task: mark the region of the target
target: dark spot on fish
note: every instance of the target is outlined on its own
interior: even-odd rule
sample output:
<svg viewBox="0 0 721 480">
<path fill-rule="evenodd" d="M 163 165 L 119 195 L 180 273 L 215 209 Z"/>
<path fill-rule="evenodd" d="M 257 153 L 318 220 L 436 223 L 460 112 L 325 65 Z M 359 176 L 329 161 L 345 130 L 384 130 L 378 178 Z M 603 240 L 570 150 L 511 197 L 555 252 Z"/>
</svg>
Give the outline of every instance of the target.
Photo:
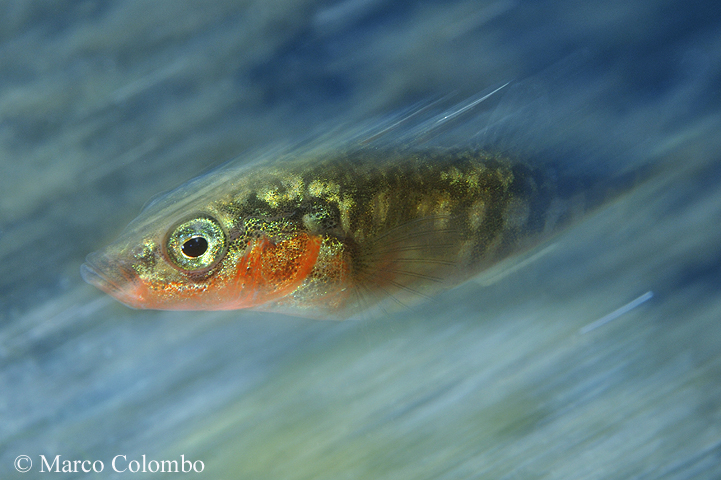
<svg viewBox="0 0 721 480">
<path fill-rule="evenodd" d="M 199 236 L 197 237 L 193 237 L 184 242 L 181 248 L 184 255 L 191 258 L 195 258 L 199 257 L 204 254 L 207 250 L 208 246 L 208 241 L 203 237 Z"/>
</svg>

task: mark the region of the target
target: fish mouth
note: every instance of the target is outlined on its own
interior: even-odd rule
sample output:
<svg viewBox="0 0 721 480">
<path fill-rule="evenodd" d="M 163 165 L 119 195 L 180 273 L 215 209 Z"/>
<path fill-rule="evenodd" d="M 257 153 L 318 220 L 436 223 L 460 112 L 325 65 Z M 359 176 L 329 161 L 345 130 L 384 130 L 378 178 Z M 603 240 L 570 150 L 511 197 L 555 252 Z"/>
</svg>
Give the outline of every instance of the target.
<svg viewBox="0 0 721 480">
<path fill-rule="evenodd" d="M 83 280 L 126 304 L 134 306 L 132 291 L 134 291 L 136 274 L 129 268 L 117 262 L 110 261 L 103 252 L 95 252 L 88 255 L 85 262 L 80 268 L 80 273 Z"/>
</svg>

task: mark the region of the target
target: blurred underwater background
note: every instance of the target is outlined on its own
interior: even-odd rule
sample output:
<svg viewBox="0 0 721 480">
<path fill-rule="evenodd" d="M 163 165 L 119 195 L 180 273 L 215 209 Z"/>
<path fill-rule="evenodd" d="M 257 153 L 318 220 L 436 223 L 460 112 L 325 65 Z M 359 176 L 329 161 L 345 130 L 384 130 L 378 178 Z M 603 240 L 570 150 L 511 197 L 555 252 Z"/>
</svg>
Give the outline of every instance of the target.
<svg viewBox="0 0 721 480">
<path fill-rule="evenodd" d="M 721 478 L 721 329 L 721 5 L 713 1 L 646 0 L 583 2 L 564 0 L 469 0 L 89 1 L 0 2 L 0 447 L 0 477 L 21 478 L 14 461 L 26 454 L 39 472 L 41 457 L 104 462 L 103 478 L 124 478 L 110 467 L 112 458 L 203 461 L 205 478 L 302 479 L 686 479 Z M 421 306 L 390 315 L 345 322 L 323 322 L 255 312 L 170 312 L 131 310 L 83 282 L 78 271 L 86 255 L 112 241 L 150 198 L 233 159 L 241 162 L 306 143 L 342 148 L 341 132 L 380 132 L 389 143 L 500 149 L 543 162 L 548 158 L 590 176 L 653 165 L 660 173 L 557 237 L 530 261 L 485 280 L 467 282 Z M 408 117 L 415 128 L 387 126 Z M 80 473 L 55 473 L 52 478 L 76 478 Z M 155 474 L 138 472 L 132 478 L 154 478 Z"/>
</svg>

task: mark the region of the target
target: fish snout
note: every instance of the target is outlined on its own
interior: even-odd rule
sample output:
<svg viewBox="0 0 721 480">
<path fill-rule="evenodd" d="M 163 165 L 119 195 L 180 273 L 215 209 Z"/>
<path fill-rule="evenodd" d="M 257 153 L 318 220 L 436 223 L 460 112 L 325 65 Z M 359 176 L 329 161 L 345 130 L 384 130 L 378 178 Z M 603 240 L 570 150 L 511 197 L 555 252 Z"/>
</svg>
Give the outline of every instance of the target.
<svg viewBox="0 0 721 480">
<path fill-rule="evenodd" d="M 135 286 L 135 280 L 137 276 L 133 270 L 119 261 L 112 259 L 103 251 L 99 251 L 90 254 L 86 257 L 86 261 L 80 266 L 80 274 L 84 281 L 109 294 L 126 304 L 130 295 Z"/>
</svg>

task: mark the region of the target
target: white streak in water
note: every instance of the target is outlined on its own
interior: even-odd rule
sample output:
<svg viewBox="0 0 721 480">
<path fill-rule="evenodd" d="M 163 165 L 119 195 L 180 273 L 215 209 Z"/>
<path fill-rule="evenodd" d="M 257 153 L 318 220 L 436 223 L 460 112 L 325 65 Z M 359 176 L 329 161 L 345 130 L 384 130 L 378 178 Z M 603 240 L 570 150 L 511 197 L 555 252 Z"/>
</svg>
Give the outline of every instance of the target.
<svg viewBox="0 0 721 480">
<path fill-rule="evenodd" d="M 580 334 L 585 334 L 608 323 L 633 309 L 647 301 L 653 297 L 653 291 L 648 291 L 634 300 L 603 317 L 583 327 L 579 331 Z"/>
<path fill-rule="evenodd" d="M 431 128 L 433 128 L 452 119 L 473 108 L 510 84 L 510 82 L 506 82 L 506 83 L 495 89 L 489 93 L 449 113 L 443 115 L 440 119 L 436 120 L 434 124 Z"/>
</svg>

